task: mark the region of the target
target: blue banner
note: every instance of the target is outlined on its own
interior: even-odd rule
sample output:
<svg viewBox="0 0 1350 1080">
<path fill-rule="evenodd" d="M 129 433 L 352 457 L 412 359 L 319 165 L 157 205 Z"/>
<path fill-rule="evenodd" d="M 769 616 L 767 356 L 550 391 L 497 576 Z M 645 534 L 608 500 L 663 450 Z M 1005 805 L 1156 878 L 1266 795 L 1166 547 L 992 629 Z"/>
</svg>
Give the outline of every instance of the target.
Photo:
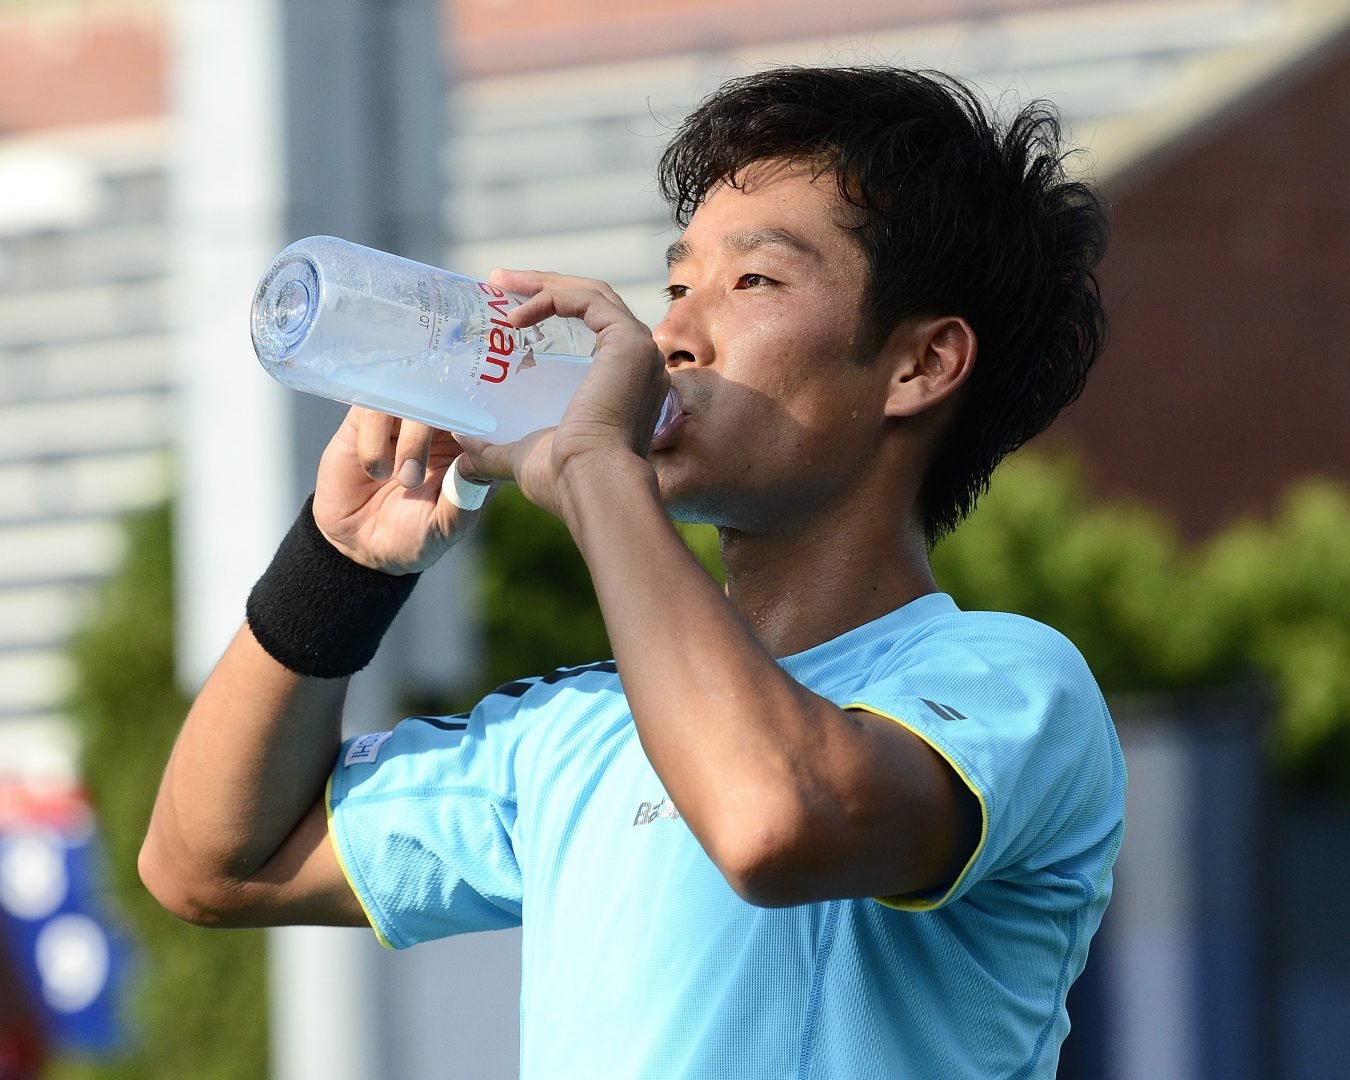
<svg viewBox="0 0 1350 1080">
<path fill-rule="evenodd" d="M 104 885 L 103 866 L 92 813 L 78 789 L 40 789 L 7 782 L 0 789 L 0 929 L 15 978 L 49 1045 L 56 1049 L 98 1056 L 112 1055 L 126 1044 L 128 1037 L 122 1007 L 129 980 L 131 953 L 128 938 L 111 914 Z"/>
</svg>

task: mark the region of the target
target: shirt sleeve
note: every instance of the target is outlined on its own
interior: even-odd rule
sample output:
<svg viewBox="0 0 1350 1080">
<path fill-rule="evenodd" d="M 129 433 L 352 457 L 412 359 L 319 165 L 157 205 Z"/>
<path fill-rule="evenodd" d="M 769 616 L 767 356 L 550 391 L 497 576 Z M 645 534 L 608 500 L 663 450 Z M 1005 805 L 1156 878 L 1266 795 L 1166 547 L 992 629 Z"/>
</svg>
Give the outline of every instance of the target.
<svg viewBox="0 0 1350 1080">
<path fill-rule="evenodd" d="M 391 731 L 361 736 L 344 743 L 328 784 L 329 832 L 343 870 L 382 944 L 396 949 L 459 933 L 519 926 L 522 906 L 521 874 L 515 848 L 516 807 L 515 763 L 521 725 L 513 700 L 499 695 L 487 698 L 469 715 L 444 717 L 411 717 Z"/>
<path fill-rule="evenodd" d="M 844 707 L 867 710 L 895 721 L 925 741 L 950 764 L 980 803 L 982 831 L 974 853 L 950 887 L 940 894 L 886 899 L 881 902 L 904 910 L 928 911 L 954 901 L 985 880 L 1072 881 L 1077 890 L 1094 898 L 1106 887 L 1123 830 L 1124 766 L 1106 704 L 1080 655 L 1062 635 L 1028 620 L 1017 620 L 1010 626 L 1001 626 L 919 652 L 899 670 L 862 689 Z"/>
</svg>

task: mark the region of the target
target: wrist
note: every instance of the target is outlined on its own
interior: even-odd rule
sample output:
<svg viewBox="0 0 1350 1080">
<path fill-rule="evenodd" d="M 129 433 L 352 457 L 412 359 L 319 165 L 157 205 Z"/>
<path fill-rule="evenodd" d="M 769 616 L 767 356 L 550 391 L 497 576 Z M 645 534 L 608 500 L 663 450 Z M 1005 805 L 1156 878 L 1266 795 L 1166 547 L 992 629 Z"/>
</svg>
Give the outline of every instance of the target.
<svg viewBox="0 0 1350 1080">
<path fill-rule="evenodd" d="M 558 473 L 557 484 L 559 515 L 579 543 L 582 538 L 580 531 L 588 517 L 596 516 L 612 523 L 645 494 L 659 504 L 659 489 L 654 468 L 645 459 L 628 450 L 597 449 L 573 455 Z"/>
<path fill-rule="evenodd" d="M 330 542 L 314 521 L 311 496 L 247 599 L 246 614 L 249 628 L 258 644 L 281 665 L 301 675 L 330 678 L 352 675 L 370 663 L 385 633 L 417 582 L 418 574 L 391 575 L 354 562 Z"/>
</svg>

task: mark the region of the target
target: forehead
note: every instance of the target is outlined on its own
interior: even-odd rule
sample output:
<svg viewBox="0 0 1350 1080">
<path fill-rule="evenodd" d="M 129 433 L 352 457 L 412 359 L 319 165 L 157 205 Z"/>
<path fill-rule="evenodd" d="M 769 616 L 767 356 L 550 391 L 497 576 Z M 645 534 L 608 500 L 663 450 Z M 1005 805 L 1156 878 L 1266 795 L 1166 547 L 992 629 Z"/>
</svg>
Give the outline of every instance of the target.
<svg viewBox="0 0 1350 1080">
<path fill-rule="evenodd" d="M 669 261 L 678 261 L 714 247 L 734 253 L 771 246 L 799 256 L 829 258 L 842 255 L 846 249 L 858 250 L 847 224 L 848 215 L 833 174 L 793 163 L 767 162 L 750 167 L 731 181 L 716 185 L 696 210 L 682 236 L 668 251 Z"/>
</svg>

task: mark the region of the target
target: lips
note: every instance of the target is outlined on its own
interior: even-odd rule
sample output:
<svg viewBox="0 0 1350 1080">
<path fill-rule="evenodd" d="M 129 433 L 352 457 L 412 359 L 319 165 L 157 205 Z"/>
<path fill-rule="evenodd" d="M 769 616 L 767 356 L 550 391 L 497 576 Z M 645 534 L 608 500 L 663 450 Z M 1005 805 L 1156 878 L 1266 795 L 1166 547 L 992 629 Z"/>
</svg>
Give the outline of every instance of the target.
<svg viewBox="0 0 1350 1080">
<path fill-rule="evenodd" d="M 676 440 L 678 432 L 690 418 L 690 414 L 681 409 L 677 409 L 669 420 L 664 421 L 653 436 L 649 446 L 649 452 L 657 452 L 669 448 Z"/>
<path fill-rule="evenodd" d="M 684 408 L 684 399 L 672 381 L 668 391 L 649 446 L 649 452 L 664 449 L 670 445 L 674 438 L 676 432 L 686 420 L 688 415 Z"/>
</svg>

